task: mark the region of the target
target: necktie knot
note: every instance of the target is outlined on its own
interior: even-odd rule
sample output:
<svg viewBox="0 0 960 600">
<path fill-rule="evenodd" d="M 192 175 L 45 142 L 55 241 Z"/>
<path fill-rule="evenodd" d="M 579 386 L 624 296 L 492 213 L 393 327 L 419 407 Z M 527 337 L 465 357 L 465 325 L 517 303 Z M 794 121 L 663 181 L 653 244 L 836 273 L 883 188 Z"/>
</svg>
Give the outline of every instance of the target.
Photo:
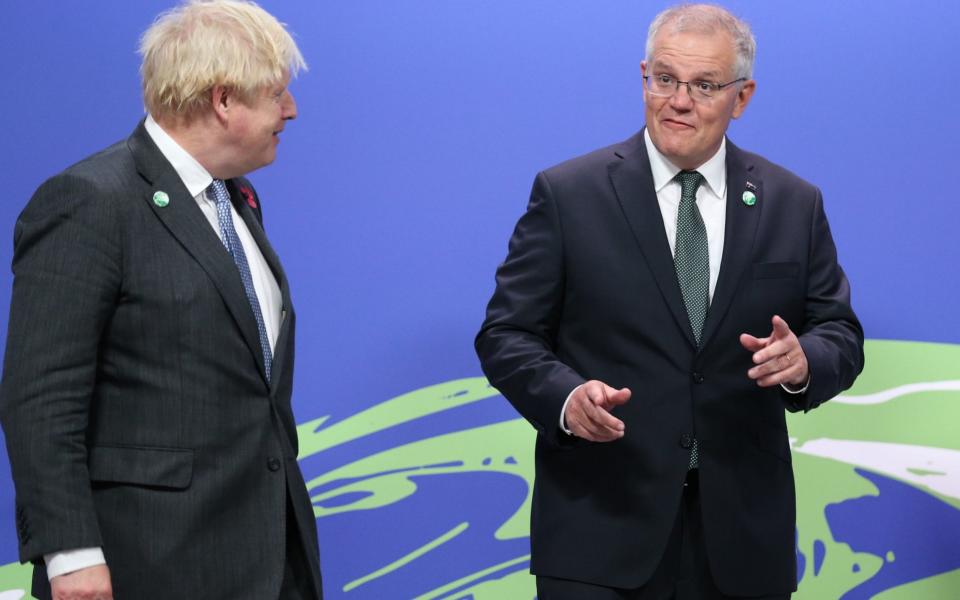
<svg viewBox="0 0 960 600">
<path fill-rule="evenodd" d="M 229 206 L 230 200 L 229 193 L 226 188 L 224 181 L 217 179 L 213 179 L 211 183 L 206 190 L 207 196 L 213 200 L 218 205 L 224 205 Z"/>
<path fill-rule="evenodd" d="M 681 201 L 686 202 L 695 201 L 697 191 L 699 187 L 704 181 L 704 177 L 697 171 L 681 171 L 675 176 L 681 185 Z"/>
</svg>

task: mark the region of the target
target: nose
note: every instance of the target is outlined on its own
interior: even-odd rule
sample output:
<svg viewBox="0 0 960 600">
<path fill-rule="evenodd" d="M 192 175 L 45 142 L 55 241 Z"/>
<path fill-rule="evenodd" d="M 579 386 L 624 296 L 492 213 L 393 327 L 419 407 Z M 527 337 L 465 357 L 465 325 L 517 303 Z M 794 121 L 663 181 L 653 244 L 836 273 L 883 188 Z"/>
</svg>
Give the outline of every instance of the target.
<svg viewBox="0 0 960 600">
<path fill-rule="evenodd" d="M 282 105 L 282 118 L 285 120 L 294 120 L 297 116 L 297 109 L 295 99 L 288 89 L 284 94 Z"/>
<path fill-rule="evenodd" d="M 688 83 L 681 83 L 675 93 L 670 96 L 669 101 L 671 106 L 676 110 L 691 110 L 694 103 L 690 94 L 690 88 Z"/>
</svg>

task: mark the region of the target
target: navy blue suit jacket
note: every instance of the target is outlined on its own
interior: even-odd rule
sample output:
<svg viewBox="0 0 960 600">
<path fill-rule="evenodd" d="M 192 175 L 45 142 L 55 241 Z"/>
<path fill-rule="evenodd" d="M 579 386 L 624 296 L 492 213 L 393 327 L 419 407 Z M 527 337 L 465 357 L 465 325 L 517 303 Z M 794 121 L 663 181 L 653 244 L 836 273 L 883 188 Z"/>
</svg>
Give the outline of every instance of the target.
<svg viewBox="0 0 960 600">
<path fill-rule="evenodd" d="M 486 376 L 537 430 L 536 474 L 531 527 L 533 573 L 625 588 L 642 586 L 657 566 L 678 510 L 693 436 L 699 440 L 701 502 L 710 564 L 720 590 L 733 596 L 785 593 L 796 589 L 794 480 L 784 410 L 810 410 L 850 386 L 863 366 L 863 332 L 851 307 L 848 283 L 840 267 L 818 189 L 784 169 L 727 142 L 727 194 L 725 243 L 719 277 L 698 350 L 685 310 L 654 187 L 642 131 L 630 139 L 547 169 L 536 176 L 528 209 L 516 225 L 476 346 Z M 781 315 L 798 335 L 810 366 L 811 383 L 805 395 L 791 396 L 778 387 L 762 388 L 747 377 L 752 355 L 739 344 L 740 333 L 769 336 L 772 315 Z M 632 400 L 612 412 L 626 424 L 625 437 L 611 443 L 594 443 L 564 435 L 558 424 L 561 407 L 572 389 L 590 378 L 633 390 Z M 754 191 L 758 201 L 751 207 L 739 199 L 744 190 Z"/>
</svg>

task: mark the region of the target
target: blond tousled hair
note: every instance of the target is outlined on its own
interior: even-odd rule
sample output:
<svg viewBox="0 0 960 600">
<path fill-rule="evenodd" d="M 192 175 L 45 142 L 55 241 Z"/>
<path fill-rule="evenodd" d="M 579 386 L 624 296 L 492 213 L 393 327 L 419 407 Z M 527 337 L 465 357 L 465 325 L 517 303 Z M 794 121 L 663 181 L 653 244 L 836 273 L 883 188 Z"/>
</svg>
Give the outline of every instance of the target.
<svg viewBox="0 0 960 600">
<path fill-rule="evenodd" d="M 144 33 L 140 41 L 142 87 L 146 109 L 156 118 L 175 117 L 192 117 L 204 111 L 209 104 L 209 91 L 216 85 L 222 85 L 235 91 L 242 100 L 249 101 L 264 88 L 281 82 L 288 74 L 293 77 L 307 66 L 295 42 L 282 23 L 253 2 L 234 0 L 189 0 L 183 4 L 161 14 Z"/>
</svg>

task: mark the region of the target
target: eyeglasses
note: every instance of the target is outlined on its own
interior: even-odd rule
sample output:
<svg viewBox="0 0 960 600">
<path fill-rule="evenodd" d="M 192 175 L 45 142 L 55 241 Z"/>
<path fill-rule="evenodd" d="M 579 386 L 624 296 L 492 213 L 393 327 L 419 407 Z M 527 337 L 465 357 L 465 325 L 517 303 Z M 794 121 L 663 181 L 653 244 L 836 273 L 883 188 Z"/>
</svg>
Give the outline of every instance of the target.
<svg viewBox="0 0 960 600">
<path fill-rule="evenodd" d="M 747 81 L 746 77 L 742 77 L 729 82 L 720 84 L 707 81 L 682 81 L 669 74 L 656 73 L 642 78 L 646 81 L 647 91 L 652 95 L 660 97 L 669 97 L 678 92 L 681 84 L 686 85 L 689 94 L 692 99 L 702 101 L 708 101 L 727 87 L 740 82 Z"/>
</svg>

